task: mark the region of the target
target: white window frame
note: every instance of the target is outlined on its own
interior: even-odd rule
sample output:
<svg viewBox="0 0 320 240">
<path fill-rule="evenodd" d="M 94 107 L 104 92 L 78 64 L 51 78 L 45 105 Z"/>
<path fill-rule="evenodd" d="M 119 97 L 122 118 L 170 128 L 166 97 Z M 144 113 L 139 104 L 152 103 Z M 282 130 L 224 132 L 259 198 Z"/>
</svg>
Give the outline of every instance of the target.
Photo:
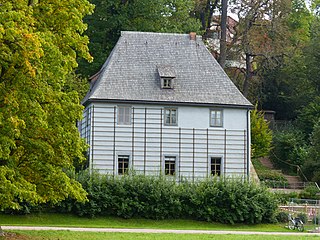
<svg viewBox="0 0 320 240">
<path fill-rule="evenodd" d="M 209 118 L 210 122 L 210 126 L 213 127 L 223 127 L 224 116 L 223 111 L 222 109 L 210 109 L 210 117 L 209 115 L 210 119 Z M 214 114 L 214 119 L 213 116 L 213 112 Z M 220 117 L 217 116 L 219 115 Z"/>
<path fill-rule="evenodd" d="M 209 164 L 207 165 L 209 166 L 208 170 L 209 176 L 218 176 L 218 177 L 222 176 L 224 172 L 223 173 L 224 165 L 224 160 L 222 156 L 209 156 L 208 161 Z M 219 159 L 220 159 L 220 174 L 217 174 L 213 175 L 212 172 L 212 158 Z"/>
<path fill-rule="evenodd" d="M 122 106 L 117 106 L 117 125 L 131 125 L 131 121 L 132 107 L 130 106 L 120 105 Z"/>
<path fill-rule="evenodd" d="M 164 108 L 164 125 L 169 126 L 177 126 L 178 124 L 178 108 L 172 107 L 174 108 L 171 108 L 167 107 L 169 108 Z M 173 116 L 172 111 L 175 111 L 175 123 L 173 120 Z M 169 113 L 169 122 L 167 122 L 167 117 Z"/>
<path fill-rule="evenodd" d="M 128 174 L 128 172 L 130 168 L 131 163 L 130 160 L 130 155 L 128 154 L 118 154 L 117 156 L 116 171 L 117 175 L 124 175 Z M 122 158 L 127 158 L 128 162 L 128 166 L 125 172 L 121 172 L 120 174 L 119 169 L 120 171 L 119 166 L 119 159 Z"/>
</svg>

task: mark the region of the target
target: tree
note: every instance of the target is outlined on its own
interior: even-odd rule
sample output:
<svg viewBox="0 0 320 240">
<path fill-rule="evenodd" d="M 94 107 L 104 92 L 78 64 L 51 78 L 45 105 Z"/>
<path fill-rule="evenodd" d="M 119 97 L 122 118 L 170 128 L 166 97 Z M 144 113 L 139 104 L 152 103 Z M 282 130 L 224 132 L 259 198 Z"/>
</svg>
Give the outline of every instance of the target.
<svg viewBox="0 0 320 240">
<path fill-rule="evenodd" d="M 245 96 L 250 97 L 257 94 L 250 94 L 250 89 L 254 76 L 258 76 L 258 66 L 265 61 L 265 65 L 274 67 L 278 64 L 279 58 L 281 59 L 287 49 L 288 38 L 289 32 L 286 25 L 286 20 L 290 11 L 290 0 L 283 1 L 277 0 L 273 1 L 269 0 L 260 0 L 258 1 L 232 1 L 235 3 L 234 8 L 238 14 L 239 22 L 235 29 L 236 33 L 229 47 L 229 53 L 235 52 L 238 55 L 243 57 L 245 64 L 244 80 L 240 88 Z"/>
<path fill-rule="evenodd" d="M 318 41 L 319 37 L 317 25 L 317 20 L 307 8 L 304 1 L 296 0 L 292 2 L 291 12 L 287 21 L 290 32 L 288 38 L 290 41 L 285 54 L 276 68 L 265 68 L 261 74 L 263 78 L 262 99 L 262 106 L 266 109 L 272 109 L 276 111 L 278 119 L 292 120 L 296 118 L 299 110 L 308 105 L 319 93 L 317 89 L 319 85 L 317 72 L 320 70 L 318 64 L 317 54 L 319 47 Z"/>
<path fill-rule="evenodd" d="M 0 210 L 10 208 L 17 209 L 23 201 L 33 204 L 40 203 L 55 203 L 69 197 L 82 201 L 86 199 L 86 194 L 80 184 L 66 174 L 66 169 L 72 169 L 72 163 L 74 158 L 84 159 L 83 152 L 86 147 L 77 130 L 76 121 L 81 118 L 82 110 L 77 92 L 64 89 L 69 75 L 77 65 L 76 55 L 91 60 L 88 50 L 88 38 L 82 35 L 87 26 L 81 21 L 83 17 L 92 12 L 93 7 L 87 0 L 70 0 L 66 1 L 56 0 L 39 1 L 35 0 L 7 0 L 1 3 L 0 12 L 0 136 Z"/>
<path fill-rule="evenodd" d="M 220 50 L 219 63 L 223 69 L 224 67 L 225 69 L 226 53 L 226 47 L 227 43 L 226 41 L 227 23 L 227 17 L 228 1 L 226 0 L 222 0 L 221 20 L 221 33 L 220 46 Z"/>
<path fill-rule="evenodd" d="M 303 168 L 304 172 L 307 176 L 309 180 L 314 181 L 316 181 L 319 185 L 320 183 L 320 160 L 319 162 L 320 156 L 320 118 L 319 118 L 317 123 L 314 128 L 314 130 L 311 136 L 311 145 L 309 150 L 309 154 L 306 162 Z"/>
<path fill-rule="evenodd" d="M 256 107 L 251 113 L 251 138 L 252 158 L 257 158 L 267 156 L 271 148 L 272 136 L 272 132 L 269 128 L 269 124 L 265 121 L 263 113 L 258 111 Z"/>
<path fill-rule="evenodd" d="M 200 24 L 198 20 L 192 16 L 194 7 L 194 0 L 142 0 L 136 1 L 120 0 L 91 0 L 96 6 L 95 12 L 90 16 L 86 17 L 84 21 L 88 24 L 87 34 L 90 38 L 89 48 L 94 60 L 91 64 L 83 61 L 79 61 L 79 66 L 77 72 L 86 77 L 95 74 L 99 70 L 116 43 L 120 36 L 120 31 L 140 31 L 159 32 L 188 33 L 192 31 L 197 32 L 200 28 Z"/>
<path fill-rule="evenodd" d="M 215 11 L 218 10 L 220 1 L 218 0 L 212 0 L 214 1 L 208 0 L 195 0 L 195 7 L 194 9 L 195 17 L 200 20 L 201 24 L 201 30 L 205 31 L 204 35 L 204 39 L 205 38 L 209 37 L 210 28 L 212 24 L 212 18 Z"/>
</svg>

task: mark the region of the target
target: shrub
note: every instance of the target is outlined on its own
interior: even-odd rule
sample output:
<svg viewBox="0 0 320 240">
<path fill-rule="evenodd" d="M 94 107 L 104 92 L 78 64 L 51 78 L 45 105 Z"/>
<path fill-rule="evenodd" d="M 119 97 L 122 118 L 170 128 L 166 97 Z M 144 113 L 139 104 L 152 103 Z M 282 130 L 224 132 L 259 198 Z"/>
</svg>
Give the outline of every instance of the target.
<svg viewBox="0 0 320 240">
<path fill-rule="evenodd" d="M 274 214 L 277 208 L 277 203 L 274 195 L 265 188 L 240 180 L 212 178 L 202 182 L 192 183 L 185 181 L 179 184 L 164 177 L 155 177 L 135 175 L 128 175 L 120 177 L 106 176 L 95 174 L 91 176 L 87 173 L 81 173 L 78 178 L 87 192 L 89 201 L 85 203 L 77 203 L 69 199 L 63 202 L 57 209 L 59 211 L 76 213 L 81 216 L 89 216 L 106 215 L 117 216 L 125 218 L 139 217 L 153 219 L 164 219 L 185 217 L 194 219 L 227 223 L 251 223 L 270 222 L 274 221 Z"/>
<path fill-rule="evenodd" d="M 267 156 L 271 147 L 272 137 L 272 131 L 269 129 L 268 122 L 265 121 L 264 116 L 262 112 L 260 112 L 255 108 L 251 113 L 251 128 L 252 158 L 257 158 Z"/>
<path fill-rule="evenodd" d="M 314 185 L 311 185 L 307 187 L 300 193 L 300 198 L 307 199 L 319 199 L 319 195 L 317 195 L 319 192 L 318 188 Z"/>
<path fill-rule="evenodd" d="M 307 221 L 308 219 L 306 214 L 304 213 L 301 213 L 297 214 L 297 217 L 301 219 L 303 223 L 307 223 Z"/>
<path fill-rule="evenodd" d="M 288 222 L 289 217 L 287 212 L 280 211 L 280 213 L 279 211 L 276 215 L 276 218 L 277 222 L 282 223 Z"/>
<path fill-rule="evenodd" d="M 302 166 L 304 162 L 307 157 L 306 143 L 305 143 L 303 134 L 297 130 L 293 129 L 288 129 L 285 131 L 274 133 L 273 138 L 273 148 L 271 156 L 272 161 L 277 165 L 288 172 L 288 170 L 293 172 L 297 169 L 289 164 Z"/>
</svg>

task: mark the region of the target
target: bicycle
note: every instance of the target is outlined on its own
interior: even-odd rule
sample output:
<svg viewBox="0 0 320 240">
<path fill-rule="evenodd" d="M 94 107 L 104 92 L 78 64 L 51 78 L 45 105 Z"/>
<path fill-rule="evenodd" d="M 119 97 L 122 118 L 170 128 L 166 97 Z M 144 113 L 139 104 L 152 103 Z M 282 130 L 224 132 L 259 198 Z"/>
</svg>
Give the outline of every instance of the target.
<svg viewBox="0 0 320 240">
<path fill-rule="evenodd" d="M 300 218 L 296 217 L 294 219 L 290 213 L 289 216 L 288 228 L 291 230 L 297 229 L 298 231 L 303 232 L 304 230 L 304 225 L 303 221 Z"/>
</svg>

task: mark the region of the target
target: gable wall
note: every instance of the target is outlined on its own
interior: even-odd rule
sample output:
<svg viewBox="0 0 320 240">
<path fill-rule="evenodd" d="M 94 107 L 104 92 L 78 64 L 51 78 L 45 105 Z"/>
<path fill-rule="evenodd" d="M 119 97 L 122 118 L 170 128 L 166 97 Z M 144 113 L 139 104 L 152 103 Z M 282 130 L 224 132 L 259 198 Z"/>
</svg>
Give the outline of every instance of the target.
<svg viewBox="0 0 320 240">
<path fill-rule="evenodd" d="M 185 177 L 191 179 L 204 178 L 209 175 L 209 164 L 210 157 L 221 157 L 223 161 L 223 175 L 240 175 L 245 176 L 247 172 L 247 109 L 224 109 L 224 127 L 209 127 L 209 120 L 210 107 L 196 107 L 178 106 L 178 126 L 164 126 L 163 121 L 163 107 L 158 105 L 149 105 L 133 104 L 132 125 L 117 125 L 116 104 L 95 103 L 88 106 L 85 111 L 85 115 L 90 112 L 89 117 L 84 118 L 81 125 L 81 136 L 86 138 L 90 145 L 89 156 L 91 167 L 103 173 L 117 174 L 117 155 L 130 155 L 130 165 L 137 173 L 158 175 L 162 173 L 164 168 L 163 156 L 176 156 L 177 160 L 176 173 L 177 178 Z"/>
</svg>

